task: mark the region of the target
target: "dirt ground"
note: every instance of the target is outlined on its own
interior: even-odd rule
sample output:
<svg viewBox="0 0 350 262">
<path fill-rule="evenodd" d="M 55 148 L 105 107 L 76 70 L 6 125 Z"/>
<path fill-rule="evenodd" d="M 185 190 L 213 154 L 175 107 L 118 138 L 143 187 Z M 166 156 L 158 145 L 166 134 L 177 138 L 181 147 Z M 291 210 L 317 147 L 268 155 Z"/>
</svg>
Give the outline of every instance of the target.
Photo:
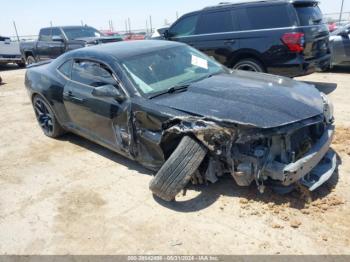
<svg viewBox="0 0 350 262">
<path fill-rule="evenodd" d="M 67 135 L 58 141 L 44 136 L 35 121 L 34 114 L 23 84 L 25 70 L 2 69 L 0 73 L 5 83 L 0 86 L 0 254 L 190 254 L 350 254 L 350 89 L 350 69 L 338 69 L 331 73 L 319 73 L 298 79 L 314 83 L 321 91 L 330 95 L 335 105 L 337 132 L 334 147 L 338 154 L 339 169 L 330 182 L 311 195 L 301 192 L 285 196 L 276 195 L 270 192 L 260 195 L 254 186 L 247 188 L 239 188 L 230 177 L 223 178 L 217 184 L 190 188 L 185 196 L 181 196 L 176 203 L 165 203 L 154 198 L 147 188 L 152 174 L 137 164 L 75 135 Z"/>
</svg>

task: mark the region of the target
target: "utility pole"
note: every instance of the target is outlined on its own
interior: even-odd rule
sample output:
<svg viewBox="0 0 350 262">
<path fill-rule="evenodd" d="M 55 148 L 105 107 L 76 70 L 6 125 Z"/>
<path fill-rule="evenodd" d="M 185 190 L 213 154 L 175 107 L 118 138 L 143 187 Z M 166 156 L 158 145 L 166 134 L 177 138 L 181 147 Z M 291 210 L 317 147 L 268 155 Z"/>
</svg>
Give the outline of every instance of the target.
<svg viewBox="0 0 350 262">
<path fill-rule="evenodd" d="M 129 17 L 128 20 L 129 33 L 131 33 L 131 22 Z"/>
<path fill-rule="evenodd" d="M 152 18 L 151 14 L 149 18 L 150 20 L 150 32 L 153 33 L 153 27 L 152 22 Z"/>
<path fill-rule="evenodd" d="M 339 21 L 340 23 L 342 21 L 342 17 L 344 2 L 344 0 L 342 0 L 341 8 L 340 12 Z"/>
<path fill-rule="evenodd" d="M 16 35 L 18 42 L 20 41 L 20 40 L 17 29 L 15 21 L 13 21 L 13 23 Z"/>
<path fill-rule="evenodd" d="M 146 33 L 149 33 L 148 26 L 148 20 L 146 18 Z"/>
<path fill-rule="evenodd" d="M 53 27 L 53 24 L 51 20 L 50 23 L 50 27 Z"/>
<path fill-rule="evenodd" d="M 114 31 L 113 22 L 112 20 L 109 20 L 109 31 L 113 32 Z"/>
<path fill-rule="evenodd" d="M 126 21 L 125 19 L 125 31 L 127 34 L 128 30 L 127 19 Z"/>
<path fill-rule="evenodd" d="M 81 25 L 84 26 L 83 20 L 81 20 Z"/>
</svg>

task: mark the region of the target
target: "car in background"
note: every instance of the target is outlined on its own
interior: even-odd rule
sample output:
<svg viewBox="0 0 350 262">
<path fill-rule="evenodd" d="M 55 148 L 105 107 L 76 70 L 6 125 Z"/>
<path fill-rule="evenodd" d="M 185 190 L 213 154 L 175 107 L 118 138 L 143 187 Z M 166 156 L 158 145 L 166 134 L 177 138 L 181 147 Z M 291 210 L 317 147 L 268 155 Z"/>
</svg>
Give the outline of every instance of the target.
<svg viewBox="0 0 350 262">
<path fill-rule="evenodd" d="M 300 183 L 312 191 L 319 187 L 331 177 L 337 166 L 336 154 L 330 148 L 334 132 L 333 106 L 326 96 L 318 91 L 314 86 L 288 78 L 229 69 L 197 50 L 185 44 L 167 41 L 149 40 L 114 43 L 107 45 L 94 46 L 69 52 L 50 62 L 33 65 L 26 71 L 25 84 L 39 125 L 46 136 L 56 138 L 68 131 L 85 137 L 141 164 L 157 173 L 150 183 L 151 192 L 169 202 L 192 180 L 193 184 L 210 182 L 215 183 L 225 174 L 230 175 L 239 186 L 257 185 L 261 193 L 267 185 L 292 191 L 296 183 Z"/>
<path fill-rule="evenodd" d="M 0 36 L 0 65 L 5 65 L 9 63 L 13 63 L 18 65 L 20 68 L 25 67 L 25 62 L 22 58 L 20 51 L 19 44 L 18 42 L 11 41 L 10 37 L 6 37 Z"/>
<path fill-rule="evenodd" d="M 148 39 L 157 40 L 164 40 L 164 35 L 165 31 L 166 31 L 170 28 L 168 27 L 164 27 L 160 28 L 155 29 L 155 31 L 150 35 Z"/>
<path fill-rule="evenodd" d="M 63 26 L 61 27 L 54 27 L 42 28 L 39 33 L 39 37 L 37 41 L 25 42 L 21 42 L 20 47 L 20 51 L 23 59 L 27 65 L 41 61 L 53 59 L 68 51 L 88 46 L 121 41 L 123 40 L 119 37 L 111 36 L 105 36 L 95 28 L 88 26 Z"/>
<path fill-rule="evenodd" d="M 329 23 L 328 26 L 330 32 L 332 32 L 340 28 L 341 28 L 349 23 L 349 21 L 340 21 L 342 22 L 337 22 Z"/>
<path fill-rule="evenodd" d="M 113 37 L 120 39 L 120 41 L 123 41 L 123 38 L 121 34 L 120 33 L 108 30 L 102 30 L 100 31 L 104 36 Z"/>
<path fill-rule="evenodd" d="M 331 23 L 329 23 L 328 26 L 329 31 L 332 32 L 336 30 L 337 26 L 335 22 Z"/>
<path fill-rule="evenodd" d="M 325 69 L 329 69 L 335 66 L 342 65 L 350 65 L 350 23 L 349 23 L 345 25 L 332 32 L 330 36 L 331 59 L 331 63 L 329 68 Z"/>
<path fill-rule="evenodd" d="M 123 40 L 125 41 L 140 40 L 145 40 L 146 36 L 146 33 L 125 33 L 123 36 Z"/>
<path fill-rule="evenodd" d="M 251 71 L 263 72 L 292 77 L 310 74 L 321 68 L 327 67 L 330 63 L 329 34 L 328 28 L 323 20 L 323 16 L 318 6 L 318 2 L 313 0 L 277 0 L 275 1 L 263 1 L 236 3 L 224 3 L 187 14 L 178 19 L 164 34 L 165 39 L 186 43 L 204 52 L 229 68 Z"/>
</svg>

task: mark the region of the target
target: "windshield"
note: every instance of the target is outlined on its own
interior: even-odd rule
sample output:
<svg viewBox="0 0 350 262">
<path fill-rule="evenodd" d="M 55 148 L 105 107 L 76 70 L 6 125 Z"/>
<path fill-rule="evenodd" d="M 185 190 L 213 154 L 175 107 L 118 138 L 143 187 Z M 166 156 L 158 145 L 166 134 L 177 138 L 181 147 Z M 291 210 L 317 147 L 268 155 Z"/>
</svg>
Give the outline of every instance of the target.
<svg viewBox="0 0 350 262">
<path fill-rule="evenodd" d="M 102 35 L 100 32 L 95 29 L 91 27 L 79 27 L 75 28 L 68 28 L 64 29 L 64 31 L 66 35 L 69 40 L 72 40 L 80 38 L 93 37 L 101 37 Z"/>
<path fill-rule="evenodd" d="M 225 68 L 205 55 L 194 49 L 186 46 L 182 46 L 178 47 L 174 47 L 145 54 L 136 57 L 128 58 L 121 63 L 123 67 L 135 85 L 143 94 L 152 95 L 164 92 L 170 88 L 192 83 L 208 77 L 215 74 L 226 72 Z"/>
</svg>

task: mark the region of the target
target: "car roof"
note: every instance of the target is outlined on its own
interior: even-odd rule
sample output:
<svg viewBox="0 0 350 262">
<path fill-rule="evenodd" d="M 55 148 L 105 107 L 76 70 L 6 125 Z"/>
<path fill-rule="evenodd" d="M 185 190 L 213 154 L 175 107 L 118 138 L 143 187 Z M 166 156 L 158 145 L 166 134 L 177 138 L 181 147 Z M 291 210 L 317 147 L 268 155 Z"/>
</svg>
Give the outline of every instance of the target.
<svg viewBox="0 0 350 262">
<path fill-rule="evenodd" d="M 41 28 L 41 30 L 46 29 L 56 28 L 69 29 L 83 28 L 87 27 L 85 28 L 93 28 L 93 27 L 86 25 L 82 26 L 81 24 L 80 26 L 78 25 L 76 26 L 57 26 L 47 27 Z"/>
<path fill-rule="evenodd" d="M 252 1 L 232 2 L 222 2 L 218 4 L 219 5 L 205 7 L 203 10 L 219 9 L 222 8 L 237 6 L 252 6 L 264 4 L 279 4 L 283 3 L 302 4 L 307 4 L 312 3 L 310 4 L 315 4 L 320 3 L 316 0 L 250 0 Z"/>
<path fill-rule="evenodd" d="M 71 51 L 69 53 L 71 57 L 80 57 L 78 56 L 87 57 L 90 55 L 95 57 L 98 56 L 108 56 L 113 57 L 118 60 L 123 60 L 126 58 L 132 57 L 149 53 L 154 51 L 180 46 L 185 46 L 184 44 L 176 42 L 171 41 L 157 40 L 136 40 L 134 41 L 124 41 L 112 43 L 97 45 Z"/>
</svg>

